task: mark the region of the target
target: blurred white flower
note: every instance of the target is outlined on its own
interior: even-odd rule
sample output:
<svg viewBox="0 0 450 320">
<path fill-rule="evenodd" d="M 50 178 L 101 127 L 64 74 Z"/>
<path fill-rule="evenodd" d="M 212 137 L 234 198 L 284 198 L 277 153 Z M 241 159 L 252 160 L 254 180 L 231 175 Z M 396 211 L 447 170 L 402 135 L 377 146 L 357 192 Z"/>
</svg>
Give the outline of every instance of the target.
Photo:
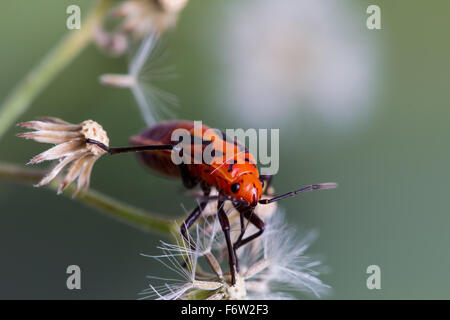
<svg viewBox="0 0 450 320">
<path fill-rule="evenodd" d="M 143 299 L 149 298 L 170 299 L 294 299 L 293 292 L 300 292 L 314 295 L 321 298 L 330 288 L 317 278 L 320 274 L 317 268 L 322 264 L 309 258 L 304 254 L 314 239 L 313 234 L 306 235 L 300 243 L 295 243 L 294 231 L 285 227 L 284 216 L 282 212 L 278 211 L 267 221 L 265 232 L 262 237 L 262 241 L 254 242 L 259 247 L 246 246 L 238 251 L 240 269 L 236 276 L 236 285 L 230 286 L 230 274 L 222 272 L 221 264 L 226 264 L 226 256 L 216 254 L 222 247 L 223 237 L 218 236 L 221 232 L 217 219 L 213 216 L 206 217 L 203 222 L 196 225 L 192 239 L 196 245 L 195 249 L 190 249 L 185 241 L 174 245 L 163 243 L 160 248 L 164 254 L 160 256 L 148 256 L 156 259 L 169 269 L 178 274 L 182 279 L 166 279 L 150 276 L 166 283 L 158 287 L 151 285 L 141 293 Z M 206 264 L 201 265 L 199 259 L 205 259 Z M 209 266 L 212 272 L 204 270 L 204 266 Z"/>
<path fill-rule="evenodd" d="M 82 189 L 87 190 L 89 186 L 91 172 L 94 164 L 106 151 L 94 144 L 90 144 L 86 143 L 86 139 L 92 139 L 100 142 L 107 146 L 109 145 L 109 139 L 105 130 L 96 122 L 89 120 L 83 122 L 79 124 L 72 124 L 57 118 L 52 118 L 48 117 L 37 120 L 18 124 L 18 126 L 36 130 L 31 132 L 19 133 L 18 136 L 27 139 L 31 139 L 43 143 L 49 143 L 56 144 L 56 146 L 34 157 L 28 164 L 34 164 L 50 160 L 55 160 L 59 159 L 59 163 L 35 186 L 39 187 L 48 184 L 67 166 L 72 163 L 64 179 L 60 185 L 58 191 L 59 194 L 71 183 L 78 178 L 78 183 L 74 192 L 74 196 Z"/>
<path fill-rule="evenodd" d="M 226 66 L 227 96 L 228 102 L 239 116 L 261 123 L 272 123 L 276 120 L 286 119 L 297 109 L 311 108 L 333 124 L 347 123 L 366 113 L 373 90 L 376 56 L 376 48 L 364 33 L 365 27 L 363 16 L 366 12 L 354 12 L 353 8 L 347 3 L 328 0 L 319 1 L 313 0 L 281 0 L 277 1 L 265 0 L 232 3 L 224 33 L 226 44 L 221 52 Z"/>
</svg>

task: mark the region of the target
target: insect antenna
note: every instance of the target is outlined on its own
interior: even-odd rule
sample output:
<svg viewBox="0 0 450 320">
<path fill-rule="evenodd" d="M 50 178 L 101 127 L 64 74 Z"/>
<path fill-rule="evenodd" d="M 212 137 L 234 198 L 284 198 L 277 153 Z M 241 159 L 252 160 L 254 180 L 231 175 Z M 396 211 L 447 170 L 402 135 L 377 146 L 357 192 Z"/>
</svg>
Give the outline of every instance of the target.
<svg viewBox="0 0 450 320">
<path fill-rule="evenodd" d="M 259 201 L 259 204 L 269 204 L 280 200 L 289 197 L 302 193 L 309 191 L 318 190 L 328 189 L 332 189 L 337 187 L 337 183 L 330 182 L 330 183 L 315 184 L 304 187 L 300 189 L 289 192 L 275 197 L 270 199 L 263 199 Z"/>
</svg>

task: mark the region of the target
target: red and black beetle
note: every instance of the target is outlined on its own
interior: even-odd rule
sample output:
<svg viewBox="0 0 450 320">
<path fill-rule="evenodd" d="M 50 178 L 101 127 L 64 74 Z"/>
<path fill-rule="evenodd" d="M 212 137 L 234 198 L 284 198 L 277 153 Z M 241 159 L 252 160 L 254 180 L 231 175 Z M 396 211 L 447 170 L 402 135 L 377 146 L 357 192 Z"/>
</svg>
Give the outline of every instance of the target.
<svg viewBox="0 0 450 320">
<path fill-rule="evenodd" d="M 263 205 L 310 190 L 336 188 L 336 183 L 329 183 L 310 185 L 297 190 L 268 199 L 261 199 L 264 183 L 269 184 L 272 176 L 260 175 L 253 157 L 238 141 L 228 139 L 224 133 L 219 139 L 215 136 L 205 142 L 204 135 L 209 128 L 203 125 L 200 138 L 194 127 L 194 122 L 178 120 L 161 122 L 143 132 L 139 135 L 131 138 L 132 146 L 128 147 L 111 148 L 95 140 L 87 139 L 87 143 L 94 143 L 112 155 L 121 153 L 136 152 L 145 165 L 167 176 L 181 179 L 185 187 L 190 188 L 200 185 L 204 195 L 198 206 L 192 211 L 181 227 L 181 234 L 188 241 L 187 231 L 194 223 L 208 203 L 213 197 L 209 197 L 212 186 L 219 191 L 217 212 L 219 221 L 223 230 L 228 249 L 231 280 L 233 286 L 235 282 L 235 269 L 239 269 L 236 253 L 237 249 L 261 235 L 264 230 L 264 223 L 254 212 L 255 207 L 259 204 Z M 221 152 L 216 153 L 212 162 L 207 163 L 203 162 L 177 165 L 172 161 L 171 152 L 180 141 L 172 141 L 173 132 L 178 129 L 186 129 L 193 137 L 191 148 L 194 149 L 196 141 L 200 141 L 202 150 L 211 143 L 225 151 L 227 146 L 232 148 L 235 152 L 231 158 Z M 222 205 L 228 200 L 232 201 L 236 210 L 240 213 L 241 233 L 233 245 L 230 238 L 230 223 Z M 244 239 L 245 230 L 244 218 L 254 225 L 260 230 Z"/>
</svg>

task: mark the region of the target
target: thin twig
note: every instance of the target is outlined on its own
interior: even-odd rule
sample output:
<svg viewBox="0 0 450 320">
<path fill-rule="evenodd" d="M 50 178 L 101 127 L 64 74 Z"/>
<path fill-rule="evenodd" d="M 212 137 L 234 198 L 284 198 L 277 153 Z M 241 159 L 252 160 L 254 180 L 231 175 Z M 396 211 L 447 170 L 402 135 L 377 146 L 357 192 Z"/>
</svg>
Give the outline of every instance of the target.
<svg viewBox="0 0 450 320">
<path fill-rule="evenodd" d="M 94 190 L 89 190 L 83 195 L 79 195 L 73 199 L 89 206 L 100 210 L 108 216 L 116 219 L 145 231 L 149 231 L 161 233 L 166 235 L 173 236 L 178 233 L 177 220 L 164 218 L 160 216 L 121 202 Z M 25 168 L 15 165 L 0 162 L 0 180 L 9 180 L 28 184 L 33 183 L 37 183 L 46 173 L 41 170 Z M 58 182 L 54 181 L 47 186 L 56 191 L 58 188 Z M 70 196 L 73 191 L 73 187 L 69 186 L 63 194 Z"/>
</svg>

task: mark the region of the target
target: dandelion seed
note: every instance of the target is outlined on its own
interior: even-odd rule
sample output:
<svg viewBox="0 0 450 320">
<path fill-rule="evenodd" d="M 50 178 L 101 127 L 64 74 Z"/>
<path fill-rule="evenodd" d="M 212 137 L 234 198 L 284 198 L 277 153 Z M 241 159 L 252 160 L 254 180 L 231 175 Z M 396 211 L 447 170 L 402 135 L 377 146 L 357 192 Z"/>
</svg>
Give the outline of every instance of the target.
<svg viewBox="0 0 450 320">
<path fill-rule="evenodd" d="M 155 80 L 163 80 L 171 77 L 171 69 L 159 67 L 160 62 L 164 58 L 159 45 L 157 33 L 150 33 L 142 42 L 134 56 L 133 56 L 129 65 L 128 74 L 105 74 L 100 77 L 100 82 L 104 85 L 120 88 L 130 88 L 137 103 L 142 116 L 148 127 L 155 125 L 159 119 L 172 116 L 169 106 L 178 106 L 178 101 L 175 96 L 160 89 L 151 83 Z"/>
<path fill-rule="evenodd" d="M 137 84 L 137 80 L 135 76 L 131 75 L 111 74 L 104 74 L 100 76 L 100 82 L 104 85 L 106 85 L 121 88 L 130 88 L 136 85 Z"/>
<path fill-rule="evenodd" d="M 74 197 L 81 189 L 86 190 L 89 188 L 91 172 L 94 164 L 106 151 L 93 144 L 87 144 L 85 139 L 91 139 L 99 141 L 108 146 L 109 144 L 109 139 L 105 130 L 97 123 L 91 120 L 85 121 L 79 124 L 71 124 L 60 119 L 47 117 L 35 121 L 31 121 L 18 124 L 21 127 L 36 130 L 31 132 L 19 133 L 18 136 L 27 139 L 31 139 L 43 143 L 52 143 L 57 145 L 54 147 L 36 156 L 30 160 L 28 164 L 36 164 L 44 161 L 55 160 L 59 159 L 59 163 L 35 186 L 40 187 L 49 183 L 67 166 L 71 164 L 66 175 L 58 189 L 58 194 L 62 193 L 65 188 L 78 178 L 77 186 L 74 192 Z"/>
</svg>

